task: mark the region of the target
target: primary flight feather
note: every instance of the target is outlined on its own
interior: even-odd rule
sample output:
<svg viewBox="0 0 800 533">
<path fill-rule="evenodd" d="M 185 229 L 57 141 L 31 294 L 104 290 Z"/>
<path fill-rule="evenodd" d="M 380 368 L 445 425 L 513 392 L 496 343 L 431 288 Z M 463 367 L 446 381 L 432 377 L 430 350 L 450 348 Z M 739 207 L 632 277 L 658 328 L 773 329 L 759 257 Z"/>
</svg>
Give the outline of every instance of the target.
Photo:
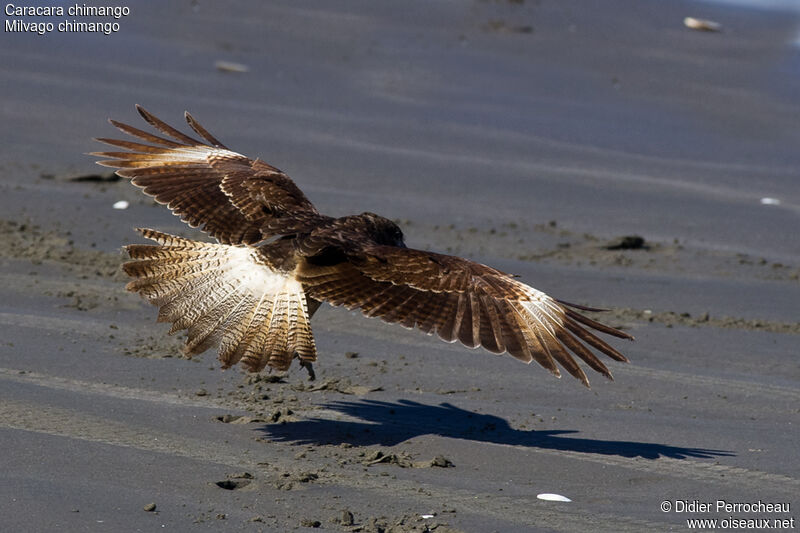
<svg viewBox="0 0 800 533">
<path fill-rule="evenodd" d="M 587 345 L 617 361 L 627 361 L 623 355 L 590 330 L 632 340 L 631 335 L 593 320 L 576 311 L 592 309 L 556 300 L 498 270 L 462 258 L 406 248 L 400 228 L 390 220 L 372 213 L 333 218 L 319 213 L 293 181 L 278 168 L 228 149 L 186 112 L 187 123 L 201 139 L 189 137 L 138 106 L 138 113 L 164 137 L 112 120 L 113 126 L 139 140 L 96 139 L 125 151 L 93 152 L 104 159 L 97 164 L 111 167 L 193 227 L 199 227 L 219 242 L 200 242 L 147 229 L 138 230 L 157 245 L 127 245 L 130 260 L 122 268 L 134 279 L 126 286 L 160 308 L 157 320 L 172 323 L 171 333 L 187 329 L 186 355 L 194 355 L 216 346 L 224 368 L 240 363 L 254 373 L 267 367 L 286 371 L 296 356 L 312 376 L 317 353 L 309 321 L 321 303 L 360 309 L 365 315 L 437 335 L 444 340 L 500 354 L 506 352 L 526 363 L 535 361 L 559 377 L 558 364 L 588 387 L 588 380 L 575 356 L 603 375 L 612 378 L 608 368 Z"/>
</svg>

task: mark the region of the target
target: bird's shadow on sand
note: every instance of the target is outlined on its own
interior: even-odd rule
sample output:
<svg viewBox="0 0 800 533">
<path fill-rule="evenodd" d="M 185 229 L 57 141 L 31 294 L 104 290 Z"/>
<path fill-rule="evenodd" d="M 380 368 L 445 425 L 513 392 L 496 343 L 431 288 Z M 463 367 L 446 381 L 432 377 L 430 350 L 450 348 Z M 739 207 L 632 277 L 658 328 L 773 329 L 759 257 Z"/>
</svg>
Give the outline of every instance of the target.
<svg viewBox="0 0 800 533">
<path fill-rule="evenodd" d="M 347 443 L 360 446 L 376 445 L 391 446 L 415 437 L 429 434 L 481 442 L 537 448 L 609 455 L 633 458 L 655 459 L 665 457 L 680 459 L 693 458 L 706 458 L 735 455 L 729 451 L 671 446 L 662 444 L 617 440 L 601 440 L 571 437 L 575 430 L 521 430 L 512 428 L 506 420 L 497 416 L 477 413 L 459 408 L 448 403 L 429 405 L 401 399 L 397 403 L 372 400 L 329 402 L 324 407 L 361 420 L 349 421 L 314 418 L 280 424 L 269 424 L 259 429 L 274 441 L 318 445 Z"/>
</svg>

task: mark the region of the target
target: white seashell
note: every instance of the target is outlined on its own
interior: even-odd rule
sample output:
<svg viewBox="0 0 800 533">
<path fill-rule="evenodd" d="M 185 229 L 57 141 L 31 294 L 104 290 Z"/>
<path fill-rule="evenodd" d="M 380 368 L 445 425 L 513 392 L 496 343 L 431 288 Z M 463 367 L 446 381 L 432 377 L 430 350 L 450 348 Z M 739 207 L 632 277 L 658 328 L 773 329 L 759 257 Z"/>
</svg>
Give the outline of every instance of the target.
<svg viewBox="0 0 800 533">
<path fill-rule="evenodd" d="M 780 200 L 775 198 L 767 197 L 763 197 L 765 198 L 761 198 L 760 203 L 763 205 L 780 205 Z"/>
<path fill-rule="evenodd" d="M 112 207 L 115 209 L 124 210 L 122 209 L 127 209 L 129 206 L 129 202 L 124 200 L 122 200 L 114 203 Z"/>
<path fill-rule="evenodd" d="M 718 32 L 722 30 L 722 25 L 716 22 L 708 20 L 691 17 L 686 17 L 683 22 L 686 27 L 696 30 L 701 31 Z"/>
<path fill-rule="evenodd" d="M 537 498 L 543 500 L 548 501 L 571 502 L 572 500 L 562 495 L 551 493 L 542 493 L 537 495 Z"/>
<path fill-rule="evenodd" d="M 436 515 L 432 514 L 423 514 L 419 516 L 423 519 L 429 519 L 434 517 Z"/>
</svg>

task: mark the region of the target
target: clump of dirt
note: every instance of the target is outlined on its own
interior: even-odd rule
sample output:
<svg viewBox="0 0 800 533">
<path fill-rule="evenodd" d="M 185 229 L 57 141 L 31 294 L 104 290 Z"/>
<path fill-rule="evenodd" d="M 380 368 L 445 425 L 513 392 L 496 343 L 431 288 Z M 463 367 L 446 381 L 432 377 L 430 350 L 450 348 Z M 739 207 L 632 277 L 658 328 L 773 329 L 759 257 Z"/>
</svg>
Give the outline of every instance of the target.
<svg viewBox="0 0 800 533">
<path fill-rule="evenodd" d="M 282 407 L 274 410 L 268 418 L 270 422 L 285 424 L 289 422 L 293 422 L 298 420 L 298 418 L 294 416 L 294 411 L 287 407 Z"/>
<path fill-rule="evenodd" d="M 314 482 L 320 478 L 320 474 L 319 472 L 303 470 L 285 470 L 277 475 L 272 483 L 273 487 L 279 490 L 288 491 L 295 490 L 303 486 Z"/>
<path fill-rule="evenodd" d="M 451 460 L 443 456 L 439 455 L 428 461 L 414 461 L 412 456 L 404 452 L 393 453 L 385 453 L 381 450 L 377 450 L 364 457 L 362 464 L 369 466 L 380 464 L 389 464 L 396 465 L 402 468 L 429 468 L 433 467 L 448 468 L 456 466 Z"/>
<path fill-rule="evenodd" d="M 607 250 L 638 250 L 642 249 L 647 250 L 649 248 L 644 238 L 638 235 L 629 235 L 627 236 L 617 237 L 604 245 L 603 248 Z"/>
<path fill-rule="evenodd" d="M 224 415 L 219 415 L 214 417 L 214 420 L 224 423 L 228 423 L 237 425 L 241 425 L 253 423 L 264 423 L 268 421 L 264 419 L 259 417 L 253 417 L 238 415 L 226 414 Z"/>
</svg>

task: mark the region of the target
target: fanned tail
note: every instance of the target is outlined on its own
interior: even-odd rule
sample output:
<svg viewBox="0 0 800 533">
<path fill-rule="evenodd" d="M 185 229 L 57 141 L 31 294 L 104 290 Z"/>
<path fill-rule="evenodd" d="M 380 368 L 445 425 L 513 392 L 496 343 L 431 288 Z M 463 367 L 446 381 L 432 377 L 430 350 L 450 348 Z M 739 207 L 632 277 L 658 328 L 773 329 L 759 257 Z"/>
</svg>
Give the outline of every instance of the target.
<svg viewBox="0 0 800 533">
<path fill-rule="evenodd" d="M 188 357 L 218 346 L 223 369 L 240 363 L 252 372 L 260 371 L 268 365 L 277 370 L 287 370 L 296 354 L 305 364 L 316 360 L 316 348 L 310 325 L 310 316 L 303 288 L 291 275 L 273 270 L 259 257 L 257 248 L 199 242 L 147 229 L 140 229 L 141 234 L 159 244 L 155 245 L 129 245 L 125 247 L 132 260 L 123 265 L 124 271 L 134 279 L 126 287 L 160 308 L 157 321 L 172 323 L 171 334 L 186 328 L 188 336 L 184 351 Z"/>
</svg>

